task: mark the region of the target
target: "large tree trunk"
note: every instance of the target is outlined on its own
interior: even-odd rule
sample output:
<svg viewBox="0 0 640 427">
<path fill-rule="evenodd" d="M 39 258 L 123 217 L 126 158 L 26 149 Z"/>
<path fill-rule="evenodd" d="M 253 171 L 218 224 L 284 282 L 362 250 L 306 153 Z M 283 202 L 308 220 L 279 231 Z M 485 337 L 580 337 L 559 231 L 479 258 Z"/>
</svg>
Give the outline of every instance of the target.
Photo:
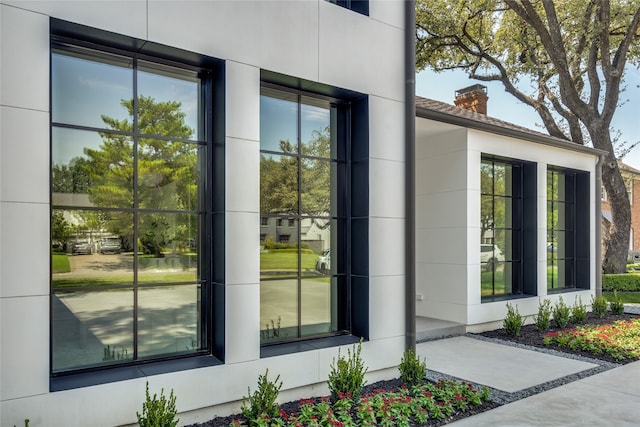
<svg viewBox="0 0 640 427">
<path fill-rule="evenodd" d="M 609 274 L 626 272 L 626 262 L 628 257 L 631 217 L 630 204 L 626 187 L 615 157 L 613 153 L 609 130 L 603 126 L 588 129 L 595 147 L 608 152 L 602 171 L 602 180 L 606 191 L 612 214 L 612 222 L 608 238 L 604 240 L 603 273 Z M 595 221 L 601 221 L 600 217 Z"/>
</svg>

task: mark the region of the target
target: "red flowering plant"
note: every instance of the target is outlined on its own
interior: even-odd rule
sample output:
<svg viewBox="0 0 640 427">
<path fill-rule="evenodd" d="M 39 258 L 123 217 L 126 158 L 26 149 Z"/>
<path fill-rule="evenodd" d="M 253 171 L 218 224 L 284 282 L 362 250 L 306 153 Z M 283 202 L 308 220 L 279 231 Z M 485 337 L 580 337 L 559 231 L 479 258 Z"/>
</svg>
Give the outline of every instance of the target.
<svg viewBox="0 0 640 427">
<path fill-rule="evenodd" d="M 546 345 L 555 345 L 573 350 L 581 350 L 597 355 L 607 354 L 617 360 L 631 360 L 640 359 L 640 318 L 626 320 L 619 320 L 610 324 L 579 326 L 574 329 L 557 332 L 550 332 L 545 334 L 543 342 Z"/>
</svg>

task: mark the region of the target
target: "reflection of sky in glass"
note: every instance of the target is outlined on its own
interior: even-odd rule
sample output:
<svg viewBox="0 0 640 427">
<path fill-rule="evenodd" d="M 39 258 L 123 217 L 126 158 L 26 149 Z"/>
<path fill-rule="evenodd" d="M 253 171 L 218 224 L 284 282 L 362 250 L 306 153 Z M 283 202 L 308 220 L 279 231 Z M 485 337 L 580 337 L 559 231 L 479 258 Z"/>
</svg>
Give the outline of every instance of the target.
<svg viewBox="0 0 640 427">
<path fill-rule="evenodd" d="M 54 122 L 102 128 L 106 127 L 101 115 L 122 120 L 132 120 L 127 111 L 121 104 L 122 100 L 130 100 L 133 96 L 133 71 L 129 60 L 115 57 L 112 62 L 100 62 L 54 53 L 52 57 L 52 113 Z M 169 76 L 167 70 L 162 69 L 162 74 L 144 71 L 138 71 L 138 90 L 140 94 L 153 97 L 157 102 L 176 101 L 181 103 L 181 111 L 186 114 L 185 123 L 194 130 L 198 130 L 199 84 L 194 72 L 193 78 Z"/>
<path fill-rule="evenodd" d="M 260 113 L 260 131 L 261 149 L 265 150 L 280 151 L 279 144 L 281 140 L 288 140 L 295 148 L 297 145 L 297 102 L 294 102 L 266 96 L 261 96 Z M 301 138 L 304 144 L 313 138 L 313 131 L 322 131 L 330 124 L 330 110 L 326 108 L 302 104 L 301 109 Z"/>
<path fill-rule="evenodd" d="M 69 164 L 70 160 L 76 157 L 81 157 L 88 158 L 84 152 L 85 148 L 99 150 L 103 140 L 97 132 L 68 129 L 54 127 L 52 130 L 52 161 L 54 165 Z"/>
<path fill-rule="evenodd" d="M 105 115 L 122 120 L 128 118 L 127 110 L 121 105 L 121 99 L 131 99 L 133 91 L 133 79 L 132 70 L 115 64 L 100 63 L 58 54 L 54 54 L 52 58 L 52 105 L 53 121 L 57 122 L 96 127 L 105 127 L 100 115 Z"/>
<path fill-rule="evenodd" d="M 303 104 L 301 107 L 301 131 L 302 143 L 305 144 L 312 140 L 314 136 L 314 131 L 322 133 L 330 125 L 330 110 L 326 108 Z"/>
<path fill-rule="evenodd" d="M 191 136 L 197 138 L 198 122 L 198 116 L 199 86 L 197 81 L 189 81 L 168 76 L 139 71 L 138 74 L 138 90 L 139 96 L 150 96 L 157 102 L 178 101 L 181 105 L 180 110 L 186 114 L 184 123 L 197 133 Z"/>
<path fill-rule="evenodd" d="M 281 140 L 288 140 L 294 148 L 297 146 L 297 104 L 294 102 L 263 96 L 261 96 L 260 115 L 260 135 L 261 149 L 265 150 L 280 151 L 279 144 Z"/>
</svg>

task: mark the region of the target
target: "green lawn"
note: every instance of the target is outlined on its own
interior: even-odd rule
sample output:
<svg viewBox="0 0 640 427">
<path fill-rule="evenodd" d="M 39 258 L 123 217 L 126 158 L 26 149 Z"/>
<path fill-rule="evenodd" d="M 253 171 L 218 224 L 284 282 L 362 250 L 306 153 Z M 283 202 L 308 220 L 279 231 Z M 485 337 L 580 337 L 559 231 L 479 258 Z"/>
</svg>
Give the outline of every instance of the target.
<svg viewBox="0 0 640 427">
<path fill-rule="evenodd" d="M 618 292 L 617 294 L 623 303 L 640 303 L 640 292 Z M 611 292 L 603 292 L 603 297 L 604 295 L 608 302 L 614 300 L 614 294 Z"/>
<path fill-rule="evenodd" d="M 61 254 L 53 253 L 52 256 L 52 269 L 53 273 L 66 273 L 70 272 L 70 266 L 67 254 Z"/>
</svg>

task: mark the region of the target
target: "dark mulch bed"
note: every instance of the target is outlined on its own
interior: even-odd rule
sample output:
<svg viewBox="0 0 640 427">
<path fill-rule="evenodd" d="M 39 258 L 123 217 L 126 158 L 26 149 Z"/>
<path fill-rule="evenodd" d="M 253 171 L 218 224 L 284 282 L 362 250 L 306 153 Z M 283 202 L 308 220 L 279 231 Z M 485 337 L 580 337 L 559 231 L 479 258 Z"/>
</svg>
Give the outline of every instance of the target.
<svg viewBox="0 0 640 427">
<path fill-rule="evenodd" d="M 518 343 L 531 346 L 557 350 L 562 352 L 575 354 L 590 358 L 615 363 L 624 364 L 636 361 L 634 360 L 617 360 L 607 354 L 599 355 L 595 355 L 592 353 L 579 350 L 573 350 L 563 347 L 544 345 L 543 340 L 545 333 L 539 332 L 535 329 L 535 325 L 523 325 L 520 336 L 516 337 L 508 336 L 503 329 L 499 329 L 477 334 L 485 337 L 499 339 Z M 619 320 L 628 320 L 640 317 L 640 316 L 632 314 L 615 315 L 608 313 L 601 319 L 589 312 L 587 315 L 587 319 L 582 325 L 590 324 L 594 325 L 609 324 Z M 552 327 L 548 332 L 556 332 L 562 330 L 553 327 L 553 320 Z M 573 328 L 578 325 L 570 323 L 564 330 Z"/>
<path fill-rule="evenodd" d="M 428 424 L 410 424 L 410 426 L 419 426 L 436 427 L 448 424 L 454 421 L 462 419 L 494 408 L 501 405 L 493 402 L 485 402 L 481 407 L 470 406 L 467 411 L 454 414 L 453 416 L 440 420 L 428 420 Z M 381 381 L 365 386 L 362 391 L 362 395 L 366 395 L 371 393 L 375 390 L 383 389 L 390 391 L 396 391 L 403 385 L 400 379 L 392 379 L 394 380 Z M 196 424 L 186 427 L 228 427 L 234 419 L 246 423 L 246 419 L 240 414 L 236 414 L 228 417 L 217 417 L 204 423 Z M 286 412 L 290 413 L 298 409 L 298 401 L 283 403 L 280 408 Z M 319 398 L 314 399 L 319 401 Z"/>
</svg>

